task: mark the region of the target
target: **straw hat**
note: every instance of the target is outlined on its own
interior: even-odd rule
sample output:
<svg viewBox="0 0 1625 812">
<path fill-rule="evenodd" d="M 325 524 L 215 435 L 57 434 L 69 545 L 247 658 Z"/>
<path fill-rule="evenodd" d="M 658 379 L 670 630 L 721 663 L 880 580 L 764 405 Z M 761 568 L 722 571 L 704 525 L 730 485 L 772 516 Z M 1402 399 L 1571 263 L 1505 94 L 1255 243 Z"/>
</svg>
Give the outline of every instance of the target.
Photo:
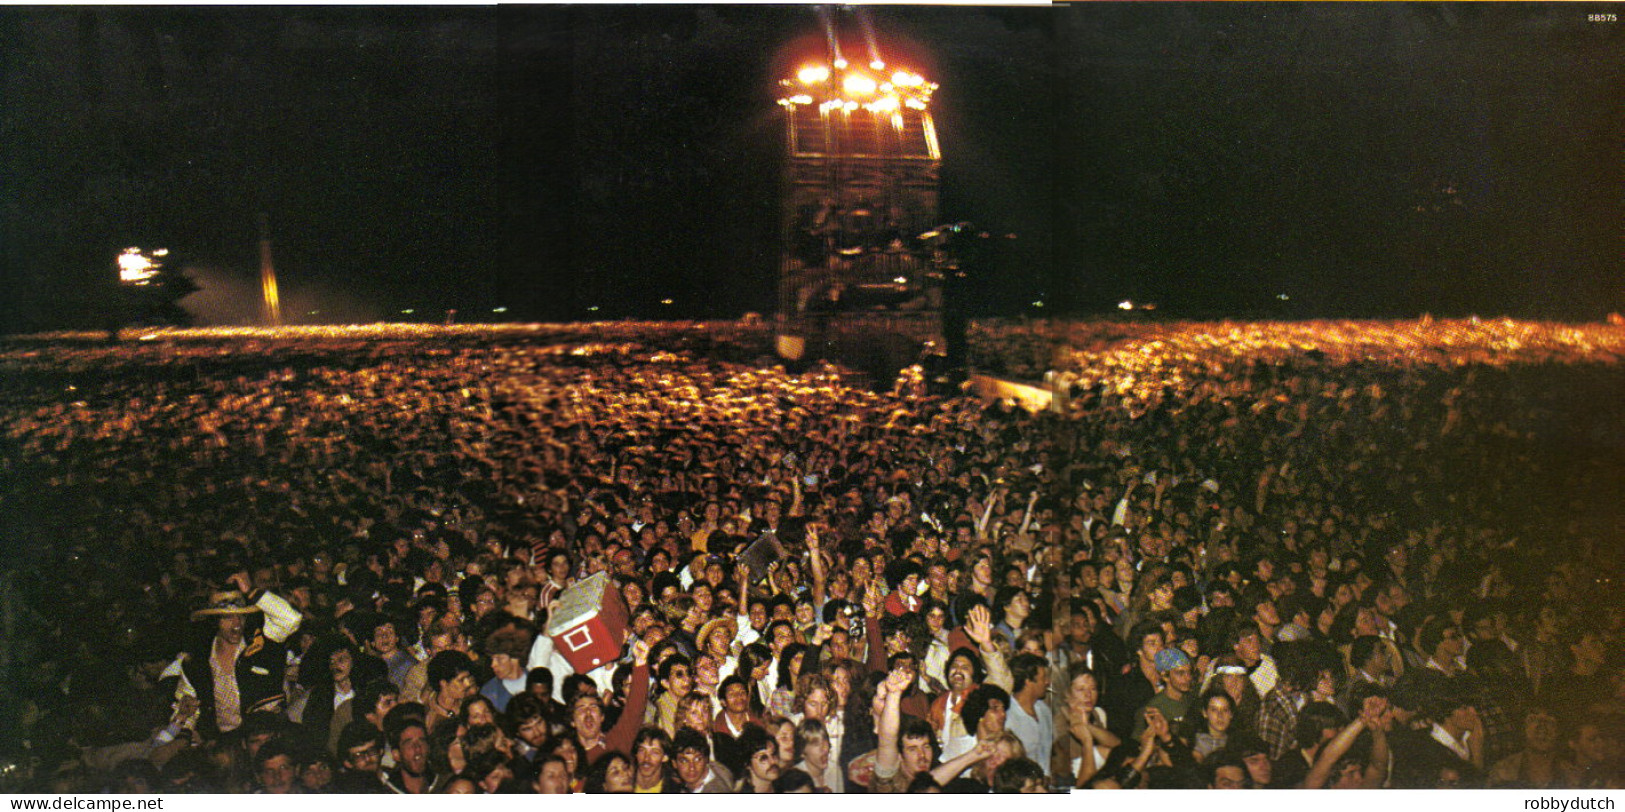
<svg viewBox="0 0 1625 812">
<path fill-rule="evenodd" d="M 710 620 L 701 626 L 695 639 L 701 652 L 708 652 L 710 648 L 708 642 L 712 635 L 725 630 L 728 635 L 728 641 L 731 645 L 733 639 L 737 634 L 737 621 L 730 617 L 726 616 Z"/>
<path fill-rule="evenodd" d="M 242 592 L 237 590 L 213 592 L 205 608 L 193 612 L 192 616 L 193 620 L 209 617 L 256 614 L 262 611 L 257 605 L 250 603 Z"/>
</svg>

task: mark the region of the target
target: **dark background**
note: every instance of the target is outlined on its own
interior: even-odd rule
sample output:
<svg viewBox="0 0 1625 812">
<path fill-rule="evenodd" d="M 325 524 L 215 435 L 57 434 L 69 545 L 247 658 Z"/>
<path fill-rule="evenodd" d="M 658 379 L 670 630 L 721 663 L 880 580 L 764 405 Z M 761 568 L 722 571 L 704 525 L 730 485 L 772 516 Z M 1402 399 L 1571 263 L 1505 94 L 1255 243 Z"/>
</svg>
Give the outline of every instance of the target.
<svg viewBox="0 0 1625 812">
<path fill-rule="evenodd" d="M 621 317 L 730 317 L 773 308 L 782 144 L 775 81 L 818 52 L 822 30 L 813 6 L 0 8 L 0 269 L 6 329 L 68 325 L 90 311 L 123 246 L 168 244 L 203 288 L 185 302 L 207 322 L 250 322 L 257 309 L 257 213 L 268 214 L 286 313 L 291 321 L 438 320 L 452 307 L 463 321 Z M 1586 17 L 1619 11 L 1613 4 L 1150 4 L 1047 8 L 869 7 L 886 59 L 911 65 L 942 85 L 933 105 L 943 149 L 943 216 L 1011 234 L 978 298 L 990 313 L 1097 313 L 1130 296 L 1179 315 L 1277 316 L 1463 314 L 1593 318 L 1622 307 L 1622 170 L 1625 28 Z"/>
</svg>

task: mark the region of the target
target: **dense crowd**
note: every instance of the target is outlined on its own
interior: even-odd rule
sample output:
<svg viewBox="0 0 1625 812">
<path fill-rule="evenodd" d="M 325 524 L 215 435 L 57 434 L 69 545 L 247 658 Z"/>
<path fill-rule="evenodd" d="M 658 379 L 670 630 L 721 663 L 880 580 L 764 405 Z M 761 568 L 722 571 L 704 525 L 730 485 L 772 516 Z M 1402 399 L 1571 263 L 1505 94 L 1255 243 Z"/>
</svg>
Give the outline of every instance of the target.
<svg viewBox="0 0 1625 812">
<path fill-rule="evenodd" d="M 626 324 L 544 334 L 463 328 L 417 333 L 337 331 L 195 339 L 168 333 L 127 347 L 58 342 L 0 347 L 1 520 L 4 524 L 4 724 L 17 734 L 0 772 L 7 786 L 67 791 L 282 792 L 1040 792 L 1066 788 L 1415 787 L 1618 787 L 1625 782 L 1625 604 L 1618 587 L 1622 463 L 1620 329 L 1496 325 L 1357 326 L 1189 325 L 1086 352 L 1035 329 L 980 328 L 972 349 L 1056 384 L 1060 407 L 1046 414 L 927 393 L 913 369 L 888 393 L 855 388 L 831 366 L 796 374 L 746 363 L 761 336 Z M 551 613 L 572 585 L 605 577 L 630 618 L 618 660 L 579 674 L 547 633 Z"/>
</svg>

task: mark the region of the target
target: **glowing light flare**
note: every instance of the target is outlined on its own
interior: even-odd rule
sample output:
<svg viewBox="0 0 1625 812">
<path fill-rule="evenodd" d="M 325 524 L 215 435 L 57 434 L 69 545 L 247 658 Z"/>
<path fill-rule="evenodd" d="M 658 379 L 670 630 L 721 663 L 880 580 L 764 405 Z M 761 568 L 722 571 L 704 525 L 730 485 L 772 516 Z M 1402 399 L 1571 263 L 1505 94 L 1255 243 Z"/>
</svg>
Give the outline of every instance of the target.
<svg viewBox="0 0 1625 812">
<path fill-rule="evenodd" d="M 894 97 L 886 97 L 863 106 L 868 110 L 872 112 L 881 113 L 893 112 L 899 109 L 899 101 Z"/>
<path fill-rule="evenodd" d="M 919 99 L 911 98 L 904 101 L 905 106 L 911 109 L 918 110 L 925 110 L 927 106 L 925 102 Z"/>
<path fill-rule="evenodd" d="M 892 75 L 891 83 L 900 87 L 916 87 L 922 85 L 924 81 L 922 77 L 916 74 L 912 74 L 905 71 L 898 71 Z"/>
<path fill-rule="evenodd" d="M 811 104 L 813 101 L 813 97 L 805 94 L 800 94 L 789 98 L 788 101 L 792 104 L 803 105 Z"/>
<path fill-rule="evenodd" d="M 157 275 L 163 265 L 152 257 L 168 255 L 168 250 L 160 249 L 149 254 L 144 252 L 138 247 L 128 247 L 120 254 L 117 260 L 119 269 L 120 281 L 127 284 L 144 285 Z"/>
<path fill-rule="evenodd" d="M 874 79 L 866 74 L 858 73 L 853 73 L 844 78 L 842 86 L 847 93 L 860 96 L 871 95 L 877 90 L 878 84 Z"/>
<path fill-rule="evenodd" d="M 797 78 L 802 84 L 811 85 L 822 83 L 828 80 L 830 76 L 830 71 L 828 67 L 819 65 L 804 67 L 798 71 Z"/>
<path fill-rule="evenodd" d="M 849 64 L 847 60 L 843 58 L 837 58 L 833 63 L 835 68 L 838 69 L 843 70 L 847 68 Z"/>
<path fill-rule="evenodd" d="M 876 59 L 870 62 L 870 67 L 874 70 L 879 71 L 885 69 L 885 64 L 882 60 Z"/>
</svg>

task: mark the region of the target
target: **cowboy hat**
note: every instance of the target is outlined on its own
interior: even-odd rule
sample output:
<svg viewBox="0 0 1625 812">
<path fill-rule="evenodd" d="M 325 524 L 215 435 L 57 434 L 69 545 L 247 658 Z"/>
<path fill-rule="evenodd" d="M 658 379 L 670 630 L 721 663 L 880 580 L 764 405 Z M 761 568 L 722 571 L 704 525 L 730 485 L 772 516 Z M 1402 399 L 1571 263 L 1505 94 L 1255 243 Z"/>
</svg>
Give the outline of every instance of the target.
<svg viewBox="0 0 1625 812">
<path fill-rule="evenodd" d="M 237 590 L 213 592 L 205 608 L 193 612 L 191 619 L 195 620 L 206 617 L 255 614 L 262 611 L 257 605 L 250 603 L 242 592 Z"/>
<path fill-rule="evenodd" d="M 721 617 L 709 621 L 702 625 L 697 634 L 695 640 L 702 652 L 707 651 L 709 638 L 716 633 L 725 629 L 728 631 L 730 645 L 737 632 L 737 623 L 732 617 Z"/>
</svg>

